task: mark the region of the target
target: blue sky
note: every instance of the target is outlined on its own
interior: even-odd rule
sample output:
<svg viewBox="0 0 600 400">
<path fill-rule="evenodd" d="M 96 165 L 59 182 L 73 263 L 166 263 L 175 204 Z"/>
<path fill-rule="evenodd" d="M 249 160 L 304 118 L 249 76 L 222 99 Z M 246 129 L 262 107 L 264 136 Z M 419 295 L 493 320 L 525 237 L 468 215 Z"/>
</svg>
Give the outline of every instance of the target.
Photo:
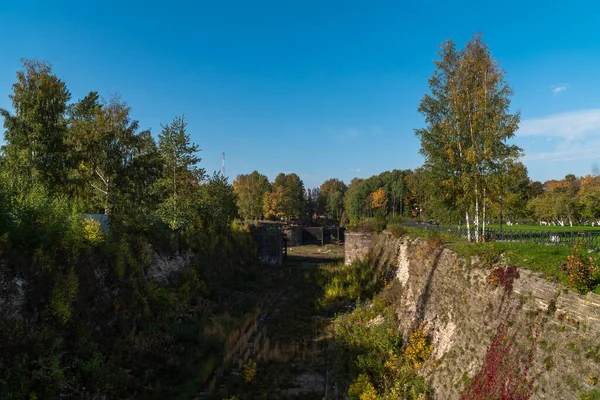
<svg viewBox="0 0 600 400">
<path fill-rule="evenodd" d="M 507 81 L 514 87 L 513 108 L 522 110 L 522 125 L 515 141 L 527 154 L 524 160 L 533 179 L 542 180 L 562 177 L 569 172 L 581 175 L 595 171 L 600 160 L 600 6 L 595 2 L 503 1 L 449 1 L 425 0 L 409 2 L 375 1 L 197 1 L 193 2 L 71 1 L 0 1 L 0 35 L 3 39 L 0 61 L 0 107 L 10 107 L 8 96 L 22 57 L 51 61 L 57 74 L 66 82 L 75 100 L 94 89 L 106 98 L 117 93 L 133 107 L 133 117 L 155 134 L 176 115 L 185 114 L 192 139 L 201 146 L 202 165 L 209 171 L 221 169 L 221 152 L 226 152 L 226 173 L 231 177 L 257 169 L 272 179 L 278 172 L 297 172 L 310 188 L 333 176 L 348 182 L 354 176 L 365 177 L 392 169 L 414 168 L 422 164 L 413 130 L 424 123 L 417 109 L 432 74 L 436 48 L 446 38 L 451 37 L 462 47 L 475 32 L 480 32 L 505 70 Z"/>
</svg>

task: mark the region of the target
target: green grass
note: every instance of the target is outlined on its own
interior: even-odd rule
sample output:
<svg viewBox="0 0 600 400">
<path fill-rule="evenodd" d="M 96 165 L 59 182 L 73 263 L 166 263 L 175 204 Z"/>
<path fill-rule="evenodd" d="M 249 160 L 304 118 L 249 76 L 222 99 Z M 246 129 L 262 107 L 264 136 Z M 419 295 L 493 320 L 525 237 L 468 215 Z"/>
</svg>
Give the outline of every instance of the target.
<svg viewBox="0 0 600 400">
<path fill-rule="evenodd" d="M 506 231 L 513 230 L 521 230 L 544 231 L 569 232 L 600 232 L 600 226 L 580 226 L 582 225 L 574 226 L 547 226 L 532 224 L 522 224 L 510 226 L 503 224 L 501 229 Z M 491 224 L 486 226 L 486 228 L 496 229 L 500 229 L 500 224 Z"/>
<path fill-rule="evenodd" d="M 567 260 L 572 248 L 567 245 L 546 245 L 534 243 L 514 242 L 469 243 L 466 239 L 441 233 L 440 236 L 447 247 L 466 258 L 477 256 L 485 258 L 494 253 L 502 254 L 506 262 L 520 267 L 541 273 L 546 279 L 559 282 L 566 286 L 568 282 L 566 273 L 561 267 Z M 406 234 L 410 237 L 426 237 L 427 231 L 411 227 Z M 600 253 L 595 250 L 584 250 L 590 256 L 600 260 Z M 597 279 L 597 283 L 592 290 L 596 293 L 600 292 L 600 284 Z"/>
</svg>

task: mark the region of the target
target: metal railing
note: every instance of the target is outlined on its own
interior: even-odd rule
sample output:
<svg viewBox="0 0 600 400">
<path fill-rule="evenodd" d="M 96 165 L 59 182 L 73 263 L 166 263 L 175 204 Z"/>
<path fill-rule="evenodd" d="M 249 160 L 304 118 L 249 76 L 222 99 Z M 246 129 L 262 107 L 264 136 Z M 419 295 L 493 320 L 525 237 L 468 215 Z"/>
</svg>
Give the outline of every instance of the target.
<svg viewBox="0 0 600 400">
<path fill-rule="evenodd" d="M 578 231 L 555 231 L 516 229 L 511 228 L 507 229 L 486 228 L 484 232 L 485 241 L 526 242 L 544 244 L 568 245 L 572 246 L 576 244 L 585 247 L 593 249 L 600 249 L 600 232 Z M 465 226 L 446 226 L 435 223 L 419 222 L 407 222 L 402 225 L 409 227 L 436 231 L 464 238 L 468 238 L 468 232 Z M 475 229 L 471 226 L 471 237 L 475 240 Z"/>
</svg>

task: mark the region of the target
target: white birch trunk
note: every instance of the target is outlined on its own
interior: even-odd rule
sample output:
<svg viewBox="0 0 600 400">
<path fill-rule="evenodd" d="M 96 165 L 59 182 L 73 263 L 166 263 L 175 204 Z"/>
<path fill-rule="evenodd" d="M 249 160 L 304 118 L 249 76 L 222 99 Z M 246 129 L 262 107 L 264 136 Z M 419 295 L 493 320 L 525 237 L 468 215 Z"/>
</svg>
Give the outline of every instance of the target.
<svg viewBox="0 0 600 400">
<path fill-rule="evenodd" d="M 475 234 L 475 238 L 476 242 L 479 242 L 479 209 L 478 188 L 476 183 L 475 190 L 475 207 L 474 216 Z"/>
<path fill-rule="evenodd" d="M 482 209 L 483 207 L 482 213 L 483 223 L 482 227 L 483 241 L 485 241 L 485 237 L 486 221 L 486 189 L 484 186 L 483 193 L 483 202 Z"/>
<path fill-rule="evenodd" d="M 469 213 L 470 212 L 466 211 L 466 218 L 467 236 L 468 242 L 471 242 L 472 240 L 471 236 L 470 225 Z"/>
</svg>

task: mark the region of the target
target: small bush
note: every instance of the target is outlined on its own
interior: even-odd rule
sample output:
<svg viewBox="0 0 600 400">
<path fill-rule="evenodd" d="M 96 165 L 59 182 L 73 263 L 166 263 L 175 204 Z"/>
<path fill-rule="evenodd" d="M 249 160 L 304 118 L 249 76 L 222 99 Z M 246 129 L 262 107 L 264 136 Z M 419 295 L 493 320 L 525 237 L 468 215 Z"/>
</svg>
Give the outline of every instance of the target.
<svg viewBox="0 0 600 400">
<path fill-rule="evenodd" d="M 101 231 L 101 227 L 100 222 L 94 220 L 90 218 L 84 219 L 83 228 L 83 238 L 93 245 L 98 245 L 102 243 L 104 239 L 103 232 Z"/>
<path fill-rule="evenodd" d="M 369 218 L 362 221 L 357 225 L 352 226 L 348 227 L 349 231 L 354 232 L 371 233 L 375 232 L 376 233 L 381 233 L 386 227 L 386 219 L 382 216 L 379 215 L 374 218 Z"/>
<path fill-rule="evenodd" d="M 252 383 L 254 380 L 256 376 L 257 370 L 257 366 L 255 361 L 253 360 L 248 360 L 246 364 L 244 366 L 244 379 L 246 383 Z"/>
<path fill-rule="evenodd" d="M 500 259 L 502 252 L 494 243 L 490 243 L 481 254 L 481 260 L 484 267 L 489 268 L 498 263 Z"/>
<path fill-rule="evenodd" d="M 586 257 L 582 255 L 579 248 L 576 244 L 572 250 L 570 255 L 567 258 L 566 268 L 568 277 L 569 286 L 580 293 L 585 293 L 591 290 L 594 282 L 597 269 L 597 267 L 594 263 L 595 260 L 591 257 Z"/>
<path fill-rule="evenodd" d="M 593 389 L 593 390 L 585 392 L 579 394 L 579 400 L 600 400 L 600 390 L 596 389 Z"/>
<path fill-rule="evenodd" d="M 360 374 L 350 386 L 348 393 L 349 397 L 353 400 L 377 400 L 378 398 L 377 393 L 374 386 L 371 382 L 369 378 L 366 374 Z"/>
<path fill-rule="evenodd" d="M 428 253 L 430 253 L 443 246 L 443 240 L 440 234 L 437 230 L 431 229 L 430 229 L 426 231 L 426 235 L 425 238 L 427 242 L 427 247 Z"/>
<path fill-rule="evenodd" d="M 403 236 L 407 233 L 407 231 L 405 227 L 399 224 L 389 225 L 388 223 L 388 230 L 397 238 L 399 238 Z"/>
<path fill-rule="evenodd" d="M 405 349 L 405 357 L 416 369 L 420 368 L 425 361 L 427 361 L 432 352 L 433 348 L 430 339 L 425 330 L 423 321 L 418 325 L 417 325 L 411 334 Z"/>
</svg>

